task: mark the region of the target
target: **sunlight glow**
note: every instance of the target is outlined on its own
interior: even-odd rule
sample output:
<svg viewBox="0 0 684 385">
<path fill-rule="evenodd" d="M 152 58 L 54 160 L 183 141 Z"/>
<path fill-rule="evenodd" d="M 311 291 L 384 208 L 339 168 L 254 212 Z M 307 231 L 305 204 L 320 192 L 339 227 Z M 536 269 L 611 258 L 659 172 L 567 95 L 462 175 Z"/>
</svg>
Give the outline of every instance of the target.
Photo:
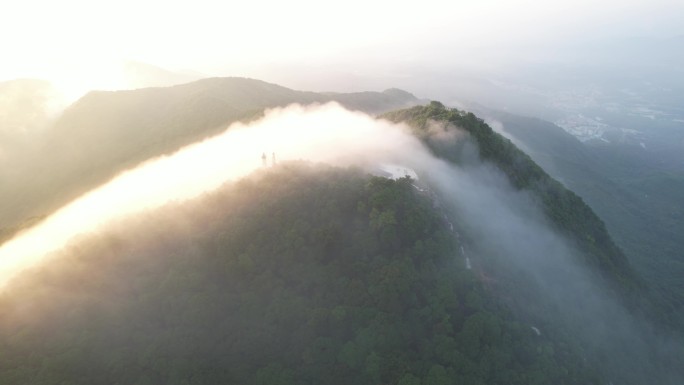
<svg viewBox="0 0 684 385">
<path fill-rule="evenodd" d="M 139 212 L 159 207 L 170 202 L 190 199 L 218 187 L 225 182 L 245 175 L 262 165 L 262 154 L 266 152 L 269 162 L 274 151 L 278 160 L 293 160 L 302 159 L 340 164 L 364 164 L 368 162 L 393 162 L 405 149 L 417 149 L 422 147 L 415 138 L 406 134 L 402 127 L 374 119 L 364 114 L 348 111 L 333 102 L 322 106 L 308 107 L 297 105 L 268 111 L 264 118 L 249 126 L 234 124 L 220 135 L 186 147 L 172 155 L 154 159 L 123 173 L 104 185 L 88 193 L 61 209 L 37 226 L 17 236 L 0 247 L 0 287 L 24 269 L 39 264 L 52 252 L 59 250 L 77 235 L 97 231 L 108 222 L 125 218 Z"/>
</svg>

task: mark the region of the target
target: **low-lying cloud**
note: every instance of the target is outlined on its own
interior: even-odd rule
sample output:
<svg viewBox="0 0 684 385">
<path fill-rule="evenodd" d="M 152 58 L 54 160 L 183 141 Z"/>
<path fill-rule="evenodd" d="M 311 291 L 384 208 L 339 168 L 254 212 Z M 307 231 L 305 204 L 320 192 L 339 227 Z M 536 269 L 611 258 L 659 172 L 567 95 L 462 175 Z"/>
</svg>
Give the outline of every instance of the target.
<svg viewBox="0 0 684 385">
<path fill-rule="evenodd" d="M 577 338 L 591 353 L 586 359 L 604 358 L 600 364 L 617 377 L 627 362 L 630 367 L 627 375 L 636 375 L 638 380 L 654 379 L 661 384 L 678 378 L 645 359 L 653 354 L 657 357 L 668 357 L 672 353 L 654 340 L 656 334 L 631 316 L 608 292 L 596 277 L 578 262 L 581 258 L 570 242 L 554 232 L 530 194 L 511 187 L 506 177 L 493 166 L 473 160 L 469 150 L 462 155 L 469 158 L 459 166 L 435 158 L 406 127 L 347 110 L 334 103 L 306 107 L 297 105 L 267 111 L 264 117 L 250 124 L 232 124 L 223 134 L 186 147 L 171 155 L 154 159 L 119 175 L 99 188 L 88 193 L 63 208 L 37 226 L 19 235 L 0 248 L 0 287 L 24 269 L 40 263 L 80 234 L 97 231 L 107 224 L 176 201 L 192 199 L 265 165 L 274 162 L 299 159 L 345 166 L 352 165 L 369 166 L 390 162 L 412 168 L 437 196 L 448 217 L 463 234 L 460 238 L 468 243 L 468 266 L 475 275 L 489 274 L 496 286 L 496 271 L 517 271 L 529 280 L 536 293 L 529 301 L 539 301 L 538 309 L 553 309 L 553 314 L 533 313 L 520 315 L 531 322 L 542 321 L 549 325 L 529 324 L 533 331 L 544 334 L 552 322 L 576 334 Z M 453 127 L 432 127 L 438 141 L 468 140 L 468 136 Z M 521 292 L 509 292 L 513 309 L 516 301 L 526 301 Z M 465 255 L 455 255 L 463 264 Z"/>
<path fill-rule="evenodd" d="M 401 127 L 385 121 L 376 120 L 365 114 L 347 111 L 334 102 L 329 104 L 305 107 L 297 105 L 267 111 L 263 118 L 249 125 L 238 123 L 232 125 L 222 134 L 188 146 L 171 155 L 153 159 L 131 170 L 122 173 L 104 185 L 86 194 L 59 210 L 37 226 L 21 234 L 0 247 L 0 287 L 20 271 L 41 261 L 50 253 L 62 247 L 77 234 L 96 231 L 105 223 L 160 206 L 172 201 L 190 199 L 218 187 L 225 182 L 245 175 L 262 165 L 262 154 L 266 155 L 266 162 L 300 159 L 346 165 L 396 161 L 407 156 L 429 156 L 421 144 Z"/>
</svg>

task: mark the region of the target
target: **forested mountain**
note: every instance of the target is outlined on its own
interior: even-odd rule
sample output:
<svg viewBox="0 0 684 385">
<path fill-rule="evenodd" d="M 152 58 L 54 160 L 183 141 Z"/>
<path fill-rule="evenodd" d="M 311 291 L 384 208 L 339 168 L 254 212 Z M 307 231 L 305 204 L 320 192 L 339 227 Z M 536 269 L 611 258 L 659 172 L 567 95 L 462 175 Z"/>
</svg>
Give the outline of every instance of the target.
<svg viewBox="0 0 684 385">
<path fill-rule="evenodd" d="M 670 321 L 684 328 L 684 290 L 681 279 L 684 268 L 681 251 L 684 247 L 682 215 L 684 207 L 681 197 L 684 193 L 684 175 L 675 169 L 666 169 L 656 164 L 654 159 L 641 147 L 627 152 L 623 145 L 601 146 L 584 144 L 551 123 L 542 120 L 514 115 L 477 106 L 476 111 L 501 123 L 503 132 L 520 144 L 533 159 L 552 175 L 582 197 L 605 221 L 612 235 L 623 249 L 635 268 L 657 292 L 657 296 L 671 309 Z"/>
<path fill-rule="evenodd" d="M 30 147 L 24 148 L 21 160 L 0 164 L 0 175 L 6 175 L 5 181 L 0 187 L 0 194 L 3 198 L 0 208 L 0 229 L 9 234 L 29 218 L 45 215 L 90 189 L 108 180 L 121 171 L 153 157 L 162 155 L 225 130 L 229 124 L 241 120 L 249 120 L 262 114 L 264 109 L 296 103 L 308 104 L 338 101 L 349 108 L 371 113 L 381 112 L 416 104 L 420 101 L 408 93 L 394 89 L 383 92 L 368 92 L 353 94 L 325 94 L 297 91 L 258 80 L 241 78 L 211 78 L 172 87 L 117 91 L 93 91 L 67 108 L 55 124 L 40 135 L 34 137 Z"/>
<path fill-rule="evenodd" d="M 631 289 L 640 285 L 621 250 L 615 245 L 600 218 L 575 194 L 553 179 L 540 167 L 508 140 L 496 133 L 480 119 L 473 114 L 453 109 L 448 109 L 438 102 L 433 102 L 426 106 L 418 106 L 408 109 L 386 113 L 383 117 L 396 122 L 406 122 L 415 129 L 418 135 L 424 137 L 434 153 L 443 158 L 458 162 L 459 153 L 453 148 L 429 141 L 430 124 L 452 125 L 466 131 L 476 142 L 482 159 L 493 163 L 503 171 L 516 188 L 532 191 L 540 201 L 545 212 L 559 230 L 575 239 L 587 258 L 587 262 L 601 269 L 609 278 L 617 280 L 623 287 Z"/>
<path fill-rule="evenodd" d="M 417 191 L 409 179 L 393 180 L 369 176 L 360 171 L 293 163 L 270 169 L 186 204 L 174 205 L 82 240 L 55 256 L 55 262 L 21 275 L 0 298 L 0 382 L 8 384 L 156 384 L 302 384 L 306 383 L 493 384 L 601 383 L 601 363 L 583 360 L 581 348 L 573 339 L 550 328 L 541 334 L 508 311 L 464 264 L 459 246 L 428 196 Z"/>
<path fill-rule="evenodd" d="M 243 179 L 227 183 L 192 200 L 170 203 L 82 234 L 40 264 L 17 275 L 0 292 L 0 384 L 218 384 L 552 384 L 676 384 L 684 375 L 682 336 L 659 327 L 664 314 L 648 294 L 648 288 L 609 235 L 602 220 L 578 197 L 475 115 L 433 103 L 382 114 L 383 119 L 407 125 L 427 149 L 420 159 L 401 153 L 420 179 L 379 177 L 375 163 L 349 168 L 303 162 L 274 162 Z M 44 188 L 17 200 L 22 215 L 42 207 L 45 211 L 110 178 L 119 171 L 222 130 L 229 121 L 258 118 L 264 108 L 295 102 L 305 103 L 337 100 L 352 108 L 380 111 L 389 106 L 418 103 L 411 95 L 395 89 L 383 93 L 329 94 L 304 93 L 249 79 L 210 79 L 172 88 L 89 94 L 66 111 L 51 133 L 51 167 L 44 163 L 29 176 Z M 38 219 L 33 218 L 18 226 L 31 227 Z"/>
</svg>

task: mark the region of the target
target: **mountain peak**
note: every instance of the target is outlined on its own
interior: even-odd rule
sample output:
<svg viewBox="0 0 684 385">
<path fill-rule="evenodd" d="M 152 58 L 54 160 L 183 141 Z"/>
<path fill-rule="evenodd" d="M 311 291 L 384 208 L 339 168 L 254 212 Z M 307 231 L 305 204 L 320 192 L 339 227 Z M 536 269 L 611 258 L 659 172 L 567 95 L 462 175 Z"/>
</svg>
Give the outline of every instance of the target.
<svg viewBox="0 0 684 385">
<path fill-rule="evenodd" d="M 411 93 L 407 91 L 401 89 L 395 88 L 390 88 L 383 91 L 381 92 L 384 94 L 395 97 L 402 97 L 408 99 L 412 99 L 417 100 L 417 98 Z"/>
</svg>

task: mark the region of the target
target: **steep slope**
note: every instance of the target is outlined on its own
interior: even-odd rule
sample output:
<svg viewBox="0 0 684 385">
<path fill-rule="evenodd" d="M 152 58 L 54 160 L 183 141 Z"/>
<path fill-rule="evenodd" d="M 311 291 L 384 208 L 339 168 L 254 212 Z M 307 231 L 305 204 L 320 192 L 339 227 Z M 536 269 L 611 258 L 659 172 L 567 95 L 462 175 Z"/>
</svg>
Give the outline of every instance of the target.
<svg viewBox="0 0 684 385">
<path fill-rule="evenodd" d="M 524 153 L 518 149 L 508 140 L 497 134 L 480 119 L 473 114 L 446 108 L 439 102 L 432 102 L 426 106 L 418 106 L 408 109 L 386 113 L 383 117 L 395 122 L 406 122 L 416 130 L 418 136 L 423 137 L 436 155 L 455 163 L 459 162 L 460 156 L 457 148 L 430 141 L 429 133 L 432 124 L 451 125 L 467 132 L 477 144 L 481 158 L 494 164 L 504 173 L 516 188 L 531 191 L 540 202 L 546 214 L 560 232 L 572 238 L 583 252 L 587 263 L 599 268 L 606 278 L 613 280 L 624 289 L 631 291 L 641 286 L 620 249 L 613 242 L 600 218 L 575 194 L 553 179 Z"/>
<path fill-rule="evenodd" d="M 622 251 L 615 245 L 601 220 L 579 197 L 552 178 L 508 140 L 497 134 L 480 119 L 471 113 L 446 108 L 438 102 L 389 113 L 382 116 L 394 122 L 407 122 L 415 132 L 436 155 L 461 168 L 467 168 L 473 156 L 497 167 L 516 189 L 536 202 L 549 220 L 549 226 L 571 242 L 576 251 L 570 253 L 575 262 L 580 261 L 585 273 L 570 274 L 573 262 L 553 257 L 559 251 L 529 248 L 523 245 L 537 242 L 535 234 L 514 233 L 518 237 L 508 242 L 497 242 L 486 237 L 507 237 L 506 225 L 526 226 L 523 222 L 512 223 L 504 214 L 487 228 L 494 231 L 474 233 L 464 226 L 466 237 L 476 235 L 471 241 L 480 254 L 483 282 L 491 281 L 496 294 L 521 317 L 553 324 L 564 323 L 567 332 L 576 336 L 588 351 L 597 350 L 607 373 L 613 372 L 613 381 L 638 383 L 651 381 L 677 383 L 684 375 L 679 368 L 684 366 L 676 357 L 684 353 L 681 333 L 677 328 L 677 315 L 651 290 L 631 267 Z M 637 369 L 649 356 L 663 366 L 655 371 Z M 590 278 L 596 273 L 605 284 L 583 284 L 579 282 Z M 600 326 L 592 332 L 585 331 L 604 321 L 613 331 Z M 448 141 L 443 138 L 464 135 L 467 140 Z M 643 343 L 630 346 L 626 339 L 642 339 Z M 617 381 L 618 373 L 633 373 Z M 668 373 L 656 380 L 652 376 L 659 372 Z M 621 350 L 623 358 L 608 357 Z M 487 200 L 469 199 L 470 205 Z M 476 144 L 475 151 L 467 145 L 470 140 Z M 488 244 L 500 245 L 503 249 L 490 248 Z M 455 213 L 471 212 L 460 207 Z M 530 251 L 540 258 L 529 258 Z M 603 337 L 621 329 L 610 338 Z M 504 230 L 502 234 L 495 234 L 496 229 Z M 445 195 L 446 201 L 455 199 Z M 512 199 L 510 195 L 498 199 Z M 632 325 L 625 327 L 624 320 Z M 491 209 L 500 211 L 496 205 Z"/>
<path fill-rule="evenodd" d="M 599 365 L 582 359 L 580 349 L 570 337 L 549 329 L 540 335 L 501 306 L 464 265 L 458 246 L 429 197 L 415 189 L 408 178 L 396 181 L 365 175 L 359 171 L 302 165 L 281 165 L 191 202 L 165 208 L 78 241 L 49 263 L 18 278 L 0 298 L 0 379 L 1 383 L 140 384 L 200 384 L 233 383 L 249 384 L 506 383 L 511 384 L 600 383 Z"/>
<path fill-rule="evenodd" d="M 248 120 L 259 115 L 267 108 L 297 103 L 305 104 L 338 100 L 349 108 L 372 112 L 378 112 L 418 103 L 418 99 L 407 93 L 396 90 L 350 94 L 328 95 L 298 91 L 256 80 L 240 78 L 212 78 L 173 87 L 110 92 L 92 92 L 68 108 L 45 137 L 35 138 L 40 145 L 38 150 L 25 154 L 24 161 L 14 165 L 9 183 L 1 185 L 0 228 L 14 228 L 27 218 L 45 215 L 91 188 L 108 180 L 117 173 L 152 157 L 159 156 L 222 131 L 231 123 L 240 120 Z"/>
<path fill-rule="evenodd" d="M 608 148 L 585 145 L 551 123 L 536 119 L 523 117 L 479 107 L 477 111 L 502 123 L 502 129 L 516 141 L 522 144 L 530 156 L 546 170 L 583 198 L 605 222 L 611 234 L 624 251 L 633 266 L 657 292 L 658 300 L 671 309 L 668 323 L 684 326 L 684 288 L 680 279 L 684 269 L 680 251 L 684 246 L 684 240 L 680 235 L 683 230 L 681 197 L 684 192 L 683 176 L 674 170 L 660 170 L 639 159 L 623 159 L 624 155 L 612 154 Z M 645 151 L 639 147 L 640 154 Z"/>
</svg>

